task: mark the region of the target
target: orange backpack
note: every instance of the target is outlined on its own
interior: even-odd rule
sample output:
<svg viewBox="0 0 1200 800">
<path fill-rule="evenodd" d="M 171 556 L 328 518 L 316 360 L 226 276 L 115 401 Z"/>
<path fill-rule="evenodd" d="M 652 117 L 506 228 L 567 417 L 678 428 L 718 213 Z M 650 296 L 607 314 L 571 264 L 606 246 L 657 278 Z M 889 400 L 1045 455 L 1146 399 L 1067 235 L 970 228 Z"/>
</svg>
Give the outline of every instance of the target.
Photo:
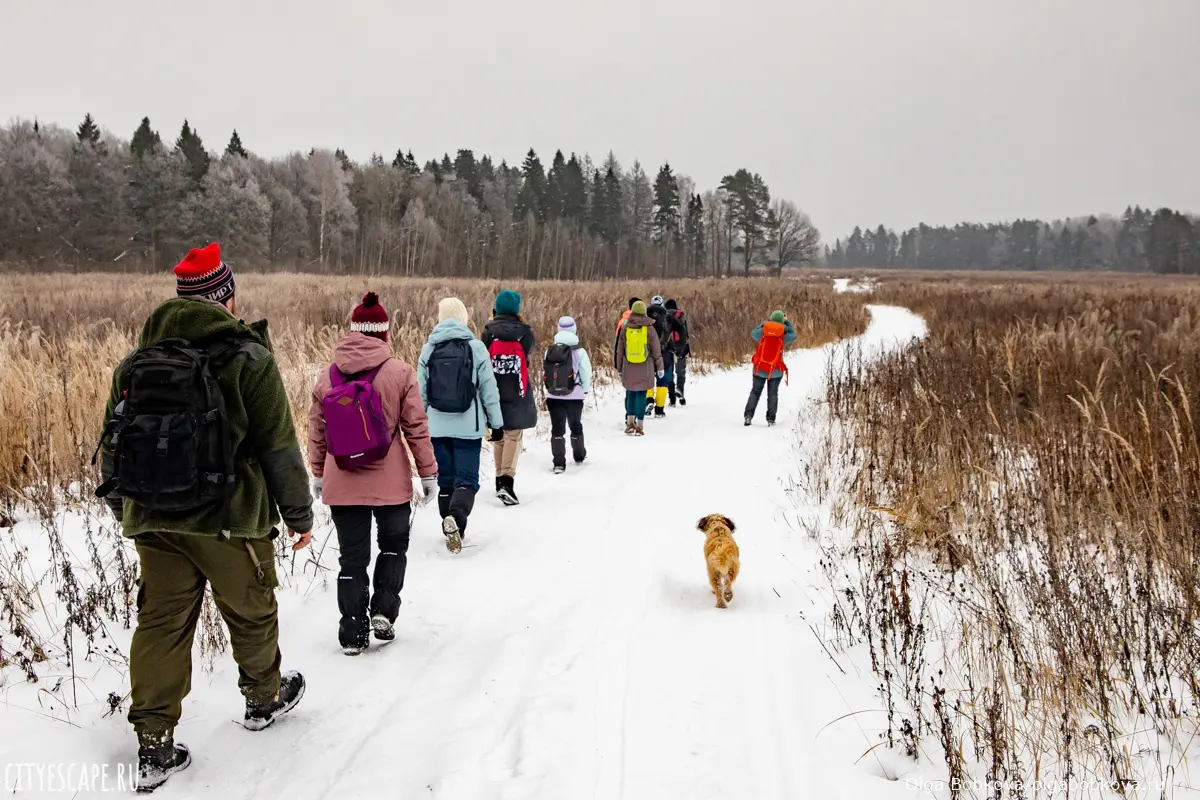
<svg viewBox="0 0 1200 800">
<path fill-rule="evenodd" d="M 616 326 L 614 335 L 619 335 L 622 328 L 632 314 L 632 309 L 625 311 L 619 320 Z"/>
<path fill-rule="evenodd" d="M 786 328 L 783 323 L 768 321 L 762 327 L 762 334 L 752 358 L 752 364 L 756 373 L 760 371 L 766 372 L 769 378 L 774 371 L 783 371 L 786 380 L 790 380 L 788 369 L 783 359 Z"/>
</svg>

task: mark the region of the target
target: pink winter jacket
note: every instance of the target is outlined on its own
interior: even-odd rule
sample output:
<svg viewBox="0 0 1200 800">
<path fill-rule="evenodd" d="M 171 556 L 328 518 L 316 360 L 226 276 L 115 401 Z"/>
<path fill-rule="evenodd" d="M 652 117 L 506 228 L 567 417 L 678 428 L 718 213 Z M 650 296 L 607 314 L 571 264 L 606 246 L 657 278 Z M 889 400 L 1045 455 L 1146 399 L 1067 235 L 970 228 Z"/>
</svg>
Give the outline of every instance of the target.
<svg viewBox="0 0 1200 800">
<path fill-rule="evenodd" d="M 332 387 L 328 366 L 323 369 L 313 390 L 309 418 L 308 456 L 313 475 L 323 478 L 323 501 L 329 506 L 352 505 L 380 506 L 399 505 L 409 502 L 413 495 L 411 464 L 400 434 L 406 440 L 421 478 L 437 474 L 437 466 L 428 429 L 428 422 L 413 367 L 392 356 L 389 345 L 380 339 L 357 332 L 349 332 L 338 341 L 334 349 L 334 363 L 345 375 L 367 371 L 387 361 L 374 378 L 373 386 L 380 397 L 386 421 L 395 434 L 391 448 L 383 460 L 352 471 L 340 470 L 333 459 L 326 459 L 325 425 L 322 415 L 322 400 Z"/>
</svg>

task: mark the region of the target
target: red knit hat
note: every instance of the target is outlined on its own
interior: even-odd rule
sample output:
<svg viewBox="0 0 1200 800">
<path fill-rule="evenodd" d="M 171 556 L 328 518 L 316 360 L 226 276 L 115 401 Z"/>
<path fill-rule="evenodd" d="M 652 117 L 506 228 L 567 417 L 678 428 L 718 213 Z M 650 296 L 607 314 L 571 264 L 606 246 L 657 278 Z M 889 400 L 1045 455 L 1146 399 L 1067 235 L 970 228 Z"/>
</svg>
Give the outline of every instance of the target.
<svg viewBox="0 0 1200 800">
<path fill-rule="evenodd" d="M 203 297 L 214 301 L 223 303 L 235 294 L 235 283 L 233 274 L 227 265 L 221 259 L 219 243 L 214 242 L 201 249 L 192 249 L 188 254 L 174 269 L 177 280 L 177 294 L 182 297 Z"/>
<path fill-rule="evenodd" d="M 379 304 L 379 296 L 374 292 L 368 292 L 362 299 L 362 303 L 354 309 L 351 316 L 350 329 L 371 336 L 387 341 L 390 324 L 389 316 L 385 308 Z"/>
</svg>

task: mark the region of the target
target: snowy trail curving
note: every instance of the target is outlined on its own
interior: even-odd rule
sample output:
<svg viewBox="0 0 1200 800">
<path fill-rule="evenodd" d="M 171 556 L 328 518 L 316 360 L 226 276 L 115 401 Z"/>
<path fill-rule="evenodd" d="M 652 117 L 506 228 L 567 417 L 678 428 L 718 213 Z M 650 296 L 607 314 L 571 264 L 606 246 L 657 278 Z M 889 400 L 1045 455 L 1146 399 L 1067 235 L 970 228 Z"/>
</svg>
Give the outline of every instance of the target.
<svg viewBox="0 0 1200 800">
<path fill-rule="evenodd" d="M 902 782 L 887 782 L 857 758 L 875 743 L 855 723 L 829 724 L 853 711 L 878 708 L 869 674 L 842 676 L 807 625 L 821 613 L 813 549 L 784 522 L 784 476 L 796 470 L 795 440 L 803 406 L 822 391 L 828 348 L 790 354 L 791 385 L 782 388 L 778 427 L 764 427 L 765 396 L 754 428 L 743 428 L 740 414 L 750 384 L 749 367 L 691 379 L 688 405 L 647 423 L 643 440 L 623 436 L 622 398 L 613 393 L 585 413 L 589 461 L 552 476 L 546 432 L 528 436 L 516 486 L 523 504 L 504 509 L 490 493 L 490 463 L 462 555 L 446 554 L 432 508 L 417 510 L 397 640 L 353 660 L 336 647 L 336 601 L 304 576 L 281 594 L 283 666 L 305 672 L 309 685 L 305 699 L 290 717 L 262 735 L 246 733 L 232 721 L 240 706 L 235 669 L 227 656 L 213 675 L 196 672 L 178 737 L 192 746 L 194 764 L 155 795 L 167 798 L 320 798 L 351 797 L 642 800 L 724 798 L 914 797 Z M 697 519 L 717 511 L 736 521 L 743 568 L 730 609 L 716 610 L 707 585 Z M 869 352 L 897 347 L 924 333 L 923 321 L 904 309 L 871 306 L 872 322 L 858 342 Z M 114 763 L 132 746 L 132 734 L 114 721 L 110 728 L 63 731 L 81 755 Z M 34 761 L 24 747 L 4 745 L 0 755 Z M 337 569 L 332 545 L 324 562 Z"/>
</svg>

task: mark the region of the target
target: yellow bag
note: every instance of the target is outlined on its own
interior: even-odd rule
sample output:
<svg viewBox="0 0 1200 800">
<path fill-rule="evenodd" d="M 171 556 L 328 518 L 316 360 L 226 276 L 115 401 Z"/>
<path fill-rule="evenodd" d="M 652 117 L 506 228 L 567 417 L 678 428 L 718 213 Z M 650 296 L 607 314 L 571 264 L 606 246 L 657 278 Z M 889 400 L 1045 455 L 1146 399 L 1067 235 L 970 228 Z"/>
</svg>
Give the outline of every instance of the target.
<svg viewBox="0 0 1200 800">
<path fill-rule="evenodd" d="M 641 364 L 646 362 L 648 353 L 648 327 L 631 327 L 627 325 L 625 329 L 626 345 L 626 360 L 633 364 Z"/>
</svg>

